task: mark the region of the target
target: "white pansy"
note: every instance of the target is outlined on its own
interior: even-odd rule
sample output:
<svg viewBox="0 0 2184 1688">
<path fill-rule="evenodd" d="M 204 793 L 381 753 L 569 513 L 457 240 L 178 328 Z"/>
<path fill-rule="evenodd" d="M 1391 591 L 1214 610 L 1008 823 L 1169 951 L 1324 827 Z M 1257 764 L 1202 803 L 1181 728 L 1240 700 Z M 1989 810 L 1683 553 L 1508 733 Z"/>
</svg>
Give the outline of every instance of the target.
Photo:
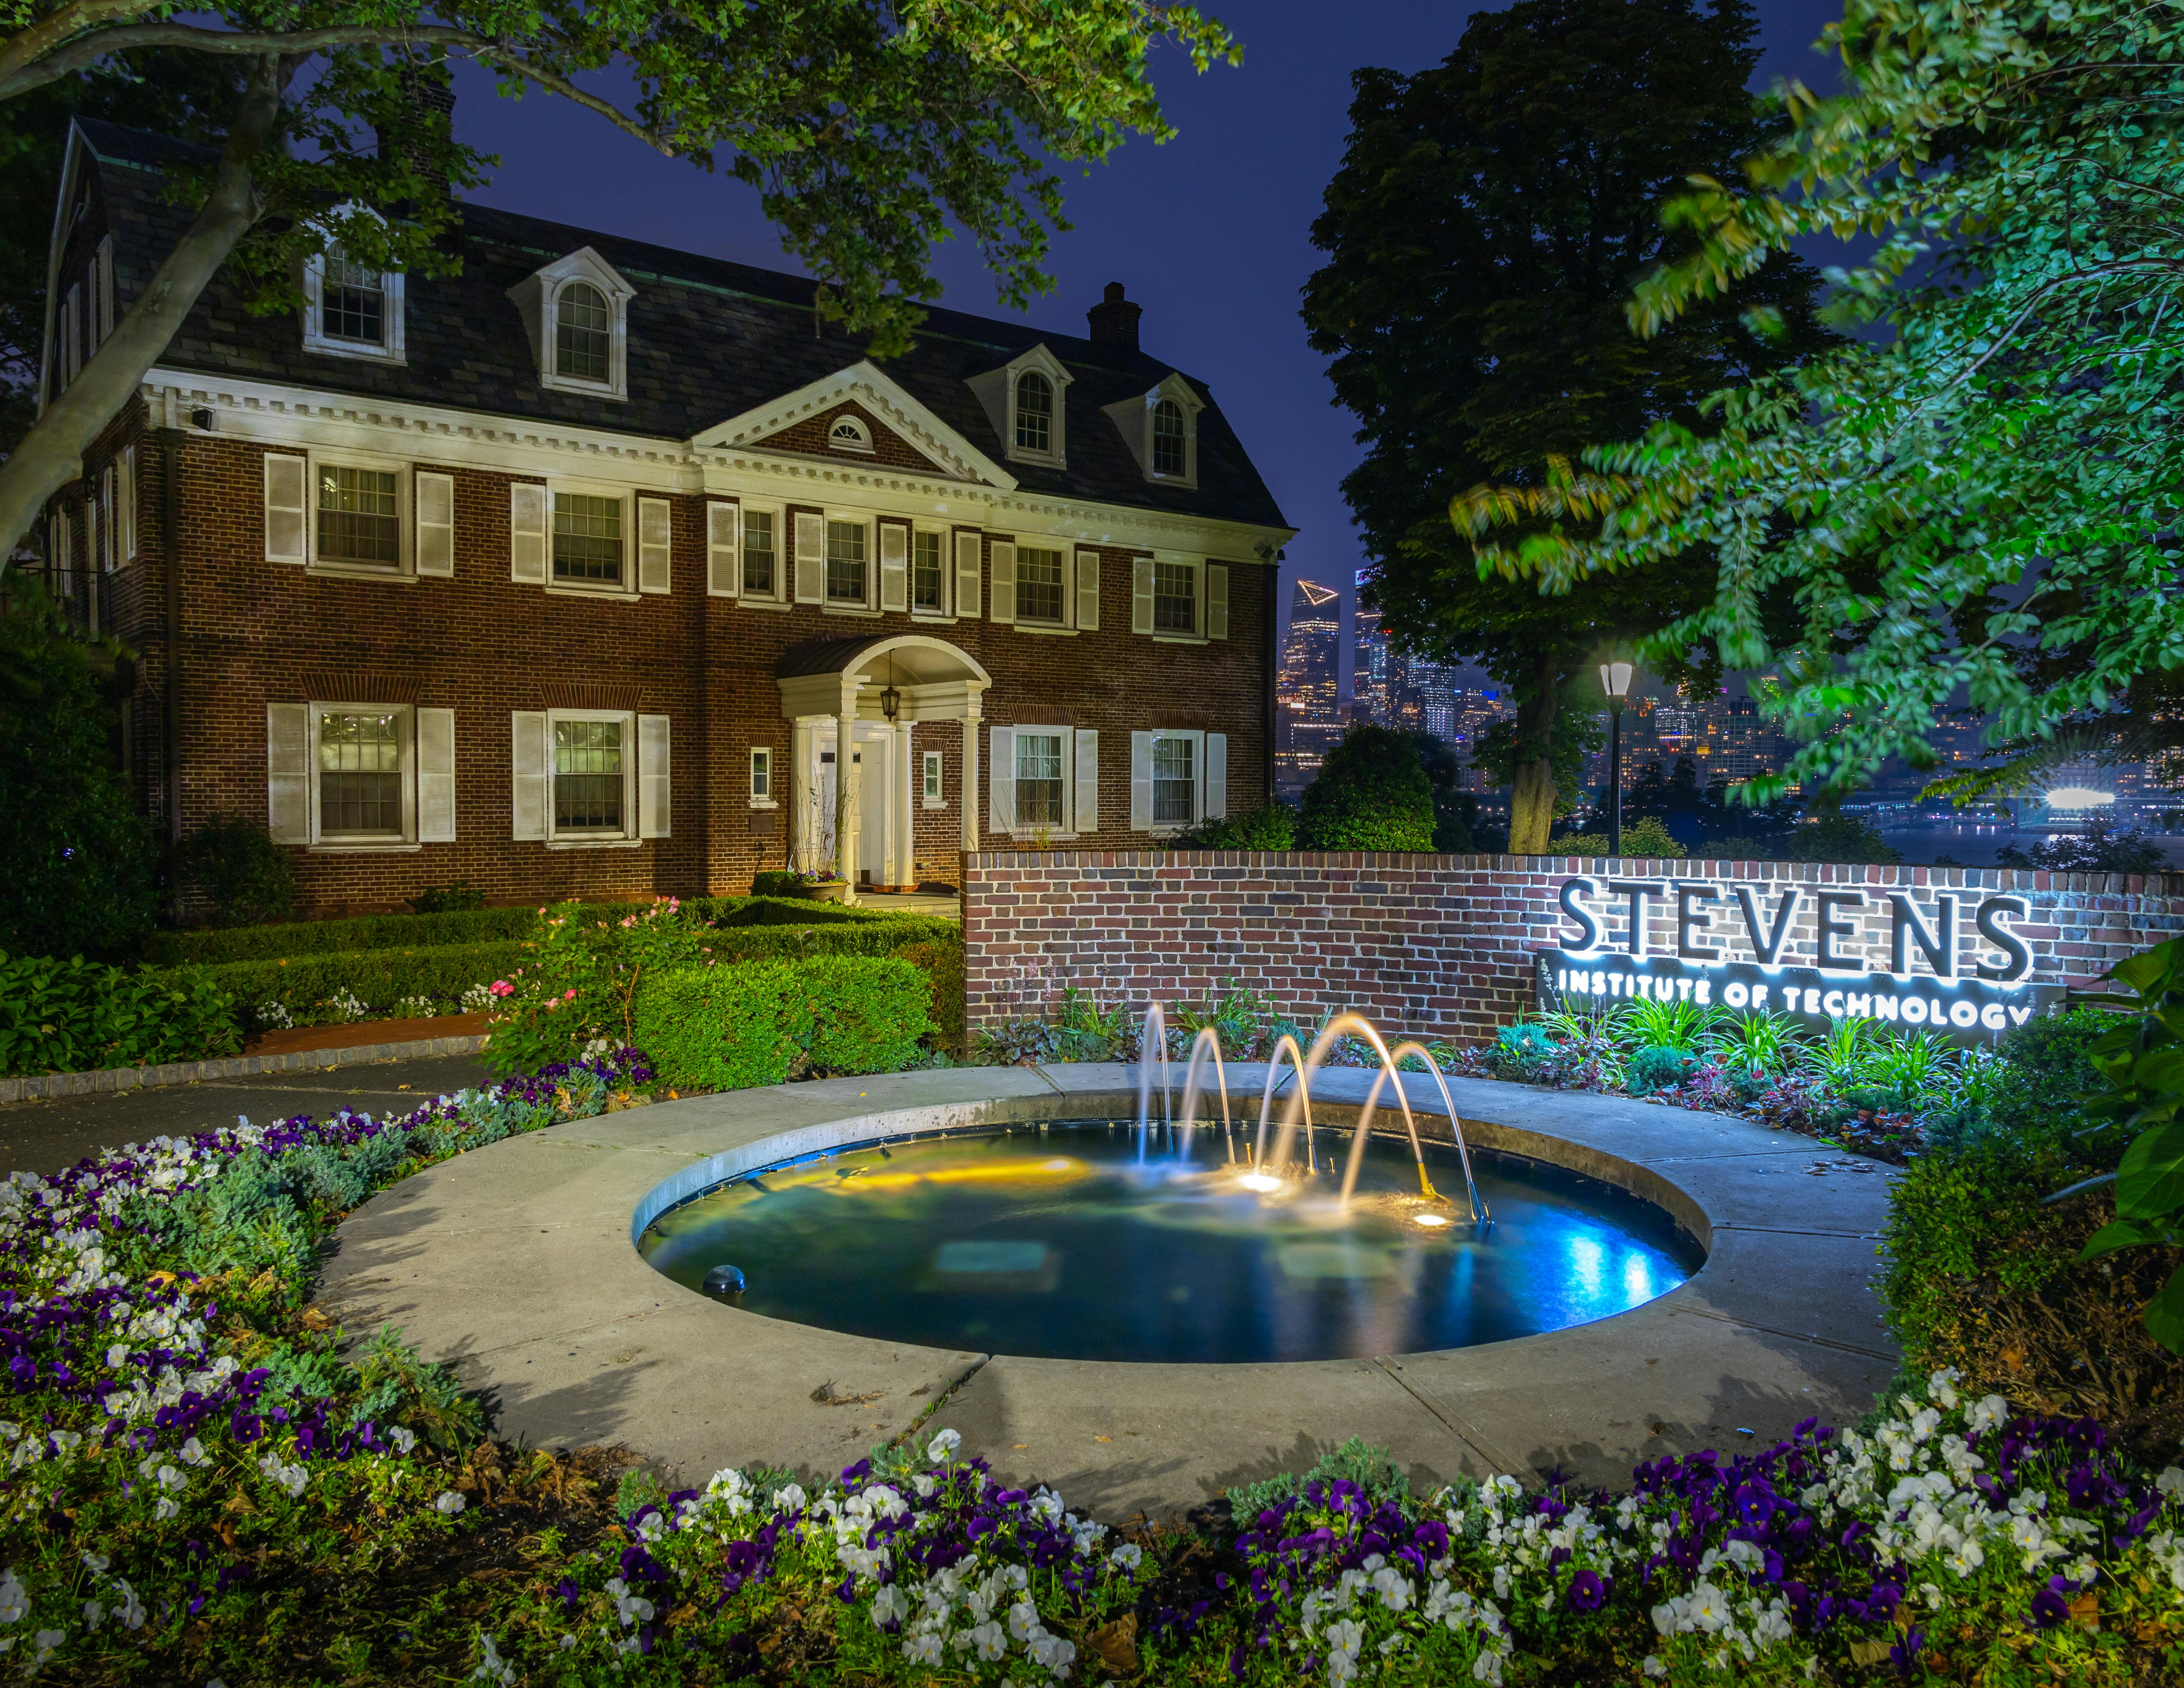
<svg viewBox="0 0 2184 1688">
<path fill-rule="evenodd" d="M 516 1670 L 513 1663 L 504 1659 L 498 1653 L 493 1635 L 481 1631 L 482 1662 L 472 1673 L 471 1680 L 507 1687 L 516 1681 Z"/>
<path fill-rule="evenodd" d="M 442 1492 L 434 1501 L 435 1509 L 445 1516 L 453 1517 L 460 1514 L 467 1506 L 466 1497 L 454 1490 Z"/>
<path fill-rule="evenodd" d="M 1125 1571 L 1134 1570 L 1143 1559 L 1142 1549 L 1136 1544 L 1124 1543 L 1115 1549 L 1109 1557 L 1111 1564 Z"/>
<path fill-rule="evenodd" d="M 0 1625 L 13 1625 L 26 1616 L 31 1609 L 31 1601 L 27 1591 L 12 1566 L 0 1572 Z"/>
<path fill-rule="evenodd" d="M 950 1459 L 961 1443 L 961 1435 L 956 1430 L 950 1429 L 941 1430 L 929 1442 L 927 1451 L 928 1459 L 935 1462 L 944 1462 Z"/>
<path fill-rule="evenodd" d="M 396 1425 L 387 1429 L 387 1435 L 398 1456 L 406 1457 L 414 1450 L 417 1439 L 415 1432 L 404 1426 Z"/>
</svg>

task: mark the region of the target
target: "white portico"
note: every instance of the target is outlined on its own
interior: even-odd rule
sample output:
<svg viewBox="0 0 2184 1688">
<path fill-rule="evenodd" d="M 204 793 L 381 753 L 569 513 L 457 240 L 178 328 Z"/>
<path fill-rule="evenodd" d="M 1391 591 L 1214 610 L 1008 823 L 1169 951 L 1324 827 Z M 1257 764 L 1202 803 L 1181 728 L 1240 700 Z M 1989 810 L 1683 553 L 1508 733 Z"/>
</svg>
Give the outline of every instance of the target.
<svg viewBox="0 0 2184 1688">
<path fill-rule="evenodd" d="M 961 721 L 961 848 L 967 853 L 979 848 L 975 794 L 979 789 L 978 727 L 990 677 L 972 656 L 945 640 L 920 634 L 810 643 L 786 652 L 776 668 L 784 716 L 794 726 L 790 771 L 790 860 L 806 872 L 833 866 L 847 883 L 852 901 L 861 877 L 872 886 L 913 886 L 916 879 L 914 819 L 920 799 L 911 729 L 922 722 Z"/>
</svg>

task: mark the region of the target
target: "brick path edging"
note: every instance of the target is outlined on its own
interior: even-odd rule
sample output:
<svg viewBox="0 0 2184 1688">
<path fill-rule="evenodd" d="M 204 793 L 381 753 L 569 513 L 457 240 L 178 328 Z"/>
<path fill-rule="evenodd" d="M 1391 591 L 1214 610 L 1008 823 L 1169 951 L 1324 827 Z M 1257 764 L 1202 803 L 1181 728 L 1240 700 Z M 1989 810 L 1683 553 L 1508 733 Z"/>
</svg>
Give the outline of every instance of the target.
<svg viewBox="0 0 2184 1688">
<path fill-rule="evenodd" d="M 0 1078 L 0 1104 L 48 1098 L 165 1086 L 279 1072 L 315 1071 L 372 1061 L 475 1054 L 486 1045 L 482 1034 L 292 1052 L 281 1055 L 240 1056 L 146 1067 L 124 1067 L 76 1072 Z"/>
</svg>

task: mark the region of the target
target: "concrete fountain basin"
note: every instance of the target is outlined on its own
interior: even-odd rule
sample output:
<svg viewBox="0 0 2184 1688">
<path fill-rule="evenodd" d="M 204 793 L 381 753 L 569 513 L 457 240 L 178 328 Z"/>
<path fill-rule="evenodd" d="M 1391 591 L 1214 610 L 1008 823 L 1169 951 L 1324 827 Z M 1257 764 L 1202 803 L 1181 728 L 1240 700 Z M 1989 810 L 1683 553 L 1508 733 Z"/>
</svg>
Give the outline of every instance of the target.
<svg viewBox="0 0 2184 1688">
<path fill-rule="evenodd" d="M 1705 1264 L 1680 1287 L 1626 1313 L 1545 1334 L 1435 1352 L 1324 1361 L 1220 1365 L 1068 1361 L 931 1349 L 785 1323 L 722 1305 L 660 1277 L 633 1241 L 664 1208 L 737 1174 L 797 1156 L 916 1132 L 1135 1111 L 1136 1069 L 1087 1065 L 913 1072 L 697 1097 L 551 1128 L 456 1158 L 382 1193 L 341 1226 L 319 1296 L 326 1313 L 359 1335 L 388 1322 L 487 1396 L 499 1435 L 539 1446 L 626 1444 L 677 1482 L 700 1482 L 722 1466 L 762 1462 L 824 1475 L 928 1418 L 952 1426 L 1008 1480 L 1053 1483 L 1074 1507 L 1108 1517 L 1188 1507 L 1235 1484 L 1302 1466 L 1353 1435 L 1389 1447 L 1421 1486 L 1456 1476 L 1563 1469 L 1603 1483 L 1660 1454 L 1772 1440 L 1808 1416 L 1839 1423 L 1864 1412 L 1897 1362 L 1871 1284 L 1891 1170 L 1747 1122 L 1643 1103 L 1477 1080 L 1450 1081 L 1470 1143 L 1549 1162 L 1630 1190 L 1666 1209 L 1707 1248 Z M 1336 1067 L 1313 1075 L 1314 1116 L 1347 1123 L 1372 1075 Z M 1438 1090 L 1415 1078 L 1407 1087 L 1423 1132 L 1448 1136 Z M 1228 1076 L 1238 1113 L 1255 1112 L 1266 1069 L 1239 1065 Z"/>
</svg>

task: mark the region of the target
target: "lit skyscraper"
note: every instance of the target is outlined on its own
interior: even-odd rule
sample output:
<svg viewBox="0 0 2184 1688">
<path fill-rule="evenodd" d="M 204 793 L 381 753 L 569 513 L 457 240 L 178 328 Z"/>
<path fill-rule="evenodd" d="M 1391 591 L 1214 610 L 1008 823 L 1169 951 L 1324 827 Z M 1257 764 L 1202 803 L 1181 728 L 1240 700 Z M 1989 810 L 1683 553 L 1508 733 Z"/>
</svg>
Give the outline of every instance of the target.
<svg viewBox="0 0 2184 1688">
<path fill-rule="evenodd" d="M 1283 796 L 1295 796 L 1316 776 L 1327 751 L 1347 727 L 1338 705 L 1341 603 L 1338 588 L 1301 579 L 1295 588 L 1277 685 L 1277 789 Z"/>
</svg>

